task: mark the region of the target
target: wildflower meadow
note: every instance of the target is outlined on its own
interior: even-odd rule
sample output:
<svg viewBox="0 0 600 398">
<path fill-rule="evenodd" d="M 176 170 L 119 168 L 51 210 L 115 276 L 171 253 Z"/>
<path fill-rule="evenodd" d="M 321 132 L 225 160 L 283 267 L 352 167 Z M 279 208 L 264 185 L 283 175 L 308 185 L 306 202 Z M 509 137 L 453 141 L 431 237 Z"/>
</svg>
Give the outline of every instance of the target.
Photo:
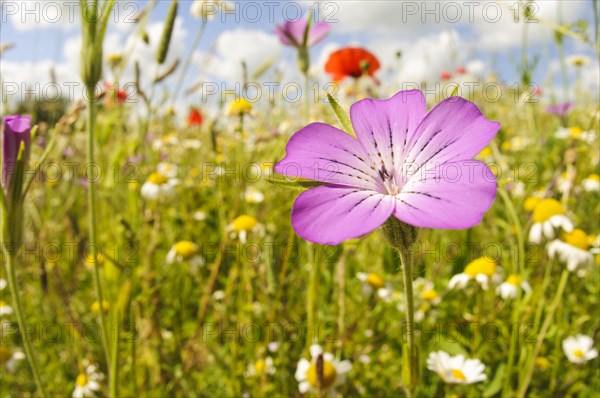
<svg viewBox="0 0 600 398">
<path fill-rule="evenodd" d="M 0 0 L 0 65 L 2 176 L 0 191 L 0 397 L 589 397 L 600 397 L 600 141 L 600 5 L 596 0 L 390 1 L 77 0 L 35 1 Z"/>
</svg>

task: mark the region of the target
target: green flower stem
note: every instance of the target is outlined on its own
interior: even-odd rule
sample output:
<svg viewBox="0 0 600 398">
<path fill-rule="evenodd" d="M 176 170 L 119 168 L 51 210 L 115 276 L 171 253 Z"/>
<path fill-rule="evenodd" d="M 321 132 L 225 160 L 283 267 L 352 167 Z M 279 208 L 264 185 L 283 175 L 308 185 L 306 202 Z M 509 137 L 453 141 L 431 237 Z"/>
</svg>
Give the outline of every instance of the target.
<svg viewBox="0 0 600 398">
<path fill-rule="evenodd" d="M 95 192 L 95 183 L 90 181 L 87 189 L 88 203 L 89 239 L 93 265 L 93 280 L 96 296 L 98 303 L 102 304 L 104 298 L 100 278 L 99 266 L 97 262 L 97 250 L 96 246 L 97 240 L 96 207 Z M 96 117 L 95 108 L 95 92 L 93 84 L 86 87 L 88 101 L 87 124 L 87 158 L 88 164 L 94 164 L 95 159 L 94 154 L 94 134 Z M 104 311 L 100 310 L 100 327 L 102 338 L 102 342 L 106 363 L 109 368 L 111 363 L 110 358 L 109 342 Z"/>
<path fill-rule="evenodd" d="M 564 269 L 562 273 L 556 293 L 549 309 L 537 339 L 537 341 L 533 351 L 527 362 L 524 372 L 525 376 L 521 385 L 518 391 L 517 397 L 522 398 L 525 396 L 530 383 L 533 372 L 533 367 L 535 359 L 538 355 L 553 318 L 553 316 L 561 301 L 568 278 L 569 274 L 568 270 Z"/>
<path fill-rule="evenodd" d="M 506 191 L 501 187 L 498 192 L 504 203 L 515 228 L 518 247 L 518 257 L 514 273 L 523 276 L 525 256 L 525 245 L 522 228 L 516 210 L 512 201 Z M 516 341 L 520 333 L 517 330 L 517 336 L 511 339 L 509 349 L 506 374 L 502 391 L 504 395 L 510 395 L 510 383 L 514 361 L 516 346 Z M 521 309 L 521 300 L 522 294 L 521 289 L 519 286 L 516 302 L 512 314 L 513 325 L 519 320 Z"/>
<path fill-rule="evenodd" d="M 408 335 L 408 349 L 410 372 L 410 384 L 406 386 L 406 391 L 409 398 L 413 396 L 417 378 L 416 371 L 416 355 L 414 335 L 414 297 L 413 292 L 412 263 L 412 254 L 404 250 L 398 250 L 401 262 L 403 274 L 403 278 L 405 289 L 406 311 L 406 317 L 407 327 L 406 332 Z"/>
<path fill-rule="evenodd" d="M 26 332 L 26 327 L 16 281 L 14 266 L 15 266 L 15 255 L 11 248 L 6 248 L 9 250 L 5 250 L 7 257 L 6 265 L 8 282 L 14 306 L 14 309 L 19 327 L 20 332 L 28 361 L 30 365 L 37 388 L 42 397 L 46 397 L 47 396 L 42 383 L 35 356 L 34 356 L 30 340 L 28 335 Z"/>
<path fill-rule="evenodd" d="M 319 246 L 315 244 L 309 243 L 307 245 L 309 260 L 311 267 L 309 277 L 309 286 L 307 298 L 307 325 L 309 329 L 307 332 L 307 347 L 313 344 L 315 339 L 315 334 L 311 337 L 309 332 L 311 328 L 316 332 L 317 315 L 316 310 L 316 303 L 318 291 L 319 273 Z"/>
</svg>

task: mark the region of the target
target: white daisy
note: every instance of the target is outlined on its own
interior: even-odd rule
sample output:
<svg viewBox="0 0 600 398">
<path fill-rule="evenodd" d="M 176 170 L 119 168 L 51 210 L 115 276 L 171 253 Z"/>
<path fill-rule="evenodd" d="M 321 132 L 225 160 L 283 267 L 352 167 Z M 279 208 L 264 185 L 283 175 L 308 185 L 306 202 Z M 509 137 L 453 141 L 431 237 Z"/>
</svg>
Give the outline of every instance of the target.
<svg viewBox="0 0 600 398">
<path fill-rule="evenodd" d="M 513 274 L 508 277 L 505 282 L 504 282 L 497 288 L 496 292 L 505 300 L 509 299 L 513 299 L 517 298 L 518 294 L 519 287 L 528 295 L 531 291 L 531 287 L 527 281 L 524 281 L 520 275 Z"/>
<path fill-rule="evenodd" d="M 232 223 L 227 226 L 227 230 L 231 233 L 232 238 L 238 238 L 242 244 L 246 244 L 248 234 L 252 232 L 259 233 L 263 231 L 263 227 L 254 217 L 247 215 L 241 215 L 236 218 Z"/>
<path fill-rule="evenodd" d="M 9 348 L 8 348 L 4 343 L 0 345 L 0 365 L 4 366 L 4 367 L 8 373 L 13 373 L 16 369 L 17 365 L 21 360 L 25 359 L 25 354 L 20 351 L 13 351 Z"/>
<path fill-rule="evenodd" d="M 5 302 L 1 300 L 0 301 L 0 317 L 3 316 L 7 316 L 13 314 L 13 308 L 10 306 Z"/>
<path fill-rule="evenodd" d="M 593 253 L 589 250 L 590 244 L 590 239 L 581 229 L 574 229 L 572 232 L 563 234 L 560 239 L 556 239 L 550 242 L 547 247 L 549 257 L 554 258 L 558 257 L 561 262 L 566 263 L 567 269 L 571 272 L 578 270 L 580 276 L 586 275 L 586 266 L 593 264 Z"/>
<path fill-rule="evenodd" d="M 570 336 L 562 342 L 562 347 L 565 354 L 570 362 L 581 364 L 593 359 L 598 356 L 598 351 L 593 348 L 593 338 L 584 335 Z"/>
<path fill-rule="evenodd" d="M 583 187 L 586 192 L 596 192 L 600 191 L 600 176 L 597 174 L 591 174 L 582 181 L 582 185 Z"/>
<path fill-rule="evenodd" d="M 193 215 L 194 220 L 198 221 L 202 221 L 206 220 L 207 217 L 206 212 L 205 212 L 202 210 L 198 210 L 194 212 Z"/>
<path fill-rule="evenodd" d="M 497 277 L 496 272 L 496 264 L 495 260 L 489 257 L 481 257 L 473 261 L 466 266 L 463 273 L 456 274 L 450 279 L 448 287 L 451 289 L 457 288 L 464 289 L 469 281 L 474 280 L 485 290 L 487 290 L 489 286 L 489 279 Z"/>
<path fill-rule="evenodd" d="M 0 290 L 3 290 L 7 285 L 7 281 L 5 279 L 1 278 L 0 279 Z"/>
<path fill-rule="evenodd" d="M 175 192 L 175 187 L 178 182 L 176 179 L 170 178 L 159 173 L 157 172 L 151 174 L 141 188 L 141 196 L 150 201 L 165 199 L 172 197 Z"/>
<path fill-rule="evenodd" d="M 541 243 L 543 238 L 552 239 L 555 235 L 555 229 L 561 229 L 567 232 L 571 232 L 573 229 L 573 225 L 569 218 L 565 215 L 565 211 L 562 205 L 555 199 L 548 198 L 540 201 L 533 210 L 533 224 L 530 230 L 529 237 L 529 241 L 535 243 Z"/>
<path fill-rule="evenodd" d="M 199 253 L 199 247 L 194 243 L 190 241 L 179 241 L 173 245 L 167 255 L 166 259 L 167 263 L 172 264 L 176 262 L 182 263 L 183 262 L 187 262 L 193 267 L 197 267 L 204 264 L 204 260 Z"/>
<path fill-rule="evenodd" d="M 100 391 L 100 381 L 104 378 L 103 374 L 99 372 L 97 366 L 92 364 L 87 365 L 84 373 L 80 373 L 77 377 L 75 384 L 75 388 L 72 394 L 72 398 L 81 398 L 96 397 L 98 392 Z"/>
<path fill-rule="evenodd" d="M 260 191 L 255 188 L 251 187 L 250 187 L 246 190 L 245 195 L 245 201 L 251 204 L 258 204 L 264 201 L 264 194 Z"/>
<path fill-rule="evenodd" d="M 466 359 L 463 355 L 451 356 L 447 353 L 443 351 L 431 352 L 427 360 L 427 368 L 437 373 L 445 383 L 452 384 L 471 384 L 486 380 L 487 377 L 484 373 L 485 367 L 479 359 Z"/>
<path fill-rule="evenodd" d="M 388 301 L 391 297 L 391 289 L 388 287 L 386 287 L 386 283 L 384 279 L 379 275 L 375 273 L 366 273 L 360 272 L 356 274 L 358 279 L 362 282 L 362 294 L 366 296 L 370 296 L 374 292 L 376 292 L 377 296 L 383 300 Z"/>
<path fill-rule="evenodd" d="M 593 143 L 596 137 L 594 131 L 585 131 L 578 127 L 572 127 L 568 128 L 564 127 L 560 127 L 555 134 L 556 137 L 562 139 L 578 139 L 588 143 Z"/>
<path fill-rule="evenodd" d="M 170 179 L 174 178 L 177 176 L 178 168 L 176 165 L 170 163 L 164 162 L 162 162 L 157 165 L 157 172 L 162 175 Z"/>
<path fill-rule="evenodd" d="M 352 363 L 347 360 L 342 361 L 336 360 L 332 353 L 324 352 L 319 344 L 315 344 L 310 347 L 311 361 L 304 359 L 299 360 L 295 376 L 296 379 L 299 383 L 299 391 L 304 394 L 310 391 L 321 391 L 326 393 L 331 396 L 337 395 L 335 388 L 345 382 L 346 375 L 352 368 Z"/>
<path fill-rule="evenodd" d="M 160 138 L 154 140 L 152 144 L 152 146 L 153 150 L 158 151 L 166 147 L 178 145 L 180 141 L 179 140 L 176 133 L 169 133 Z"/>
<path fill-rule="evenodd" d="M 276 373 L 276 369 L 274 365 L 273 360 L 269 355 L 264 359 L 260 359 L 253 363 L 249 364 L 245 374 L 246 377 L 252 377 L 257 376 L 259 377 L 263 375 L 273 375 Z"/>
</svg>

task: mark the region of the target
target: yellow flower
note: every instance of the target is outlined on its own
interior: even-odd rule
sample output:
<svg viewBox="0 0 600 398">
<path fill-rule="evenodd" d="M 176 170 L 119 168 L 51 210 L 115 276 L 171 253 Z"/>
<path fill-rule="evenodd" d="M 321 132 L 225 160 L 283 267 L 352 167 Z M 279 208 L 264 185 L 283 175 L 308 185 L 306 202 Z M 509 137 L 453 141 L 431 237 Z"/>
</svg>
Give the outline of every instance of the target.
<svg viewBox="0 0 600 398">
<path fill-rule="evenodd" d="M 322 383 L 320 386 L 321 388 L 325 389 L 331 386 L 336 380 L 337 372 L 335 366 L 331 362 L 323 360 L 322 373 Z M 307 382 L 315 388 L 319 387 L 319 380 L 317 370 L 317 363 L 313 362 L 310 366 L 307 373 L 306 378 Z"/>
<path fill-rule="evenodd" d="M 579 127 L 571 127 L 569 130 L 569 136 L 573 138 L 577 138 L 581 136 L 583 132 L 583 130 Z"/>
<path fill-rule="evenodd" d="M 492 155 L 492 151 L 490 147 L 488 146 L 487 146 L 483 148 L 479 154 L 479 156 L 485 158 L 485 157 L 489 157 Z"/>
<path fill-rule="evenodd" d="M 377 289 L 383 288 L 385 286 L 385 282 L 383 278 L 377 274 L 373 273 L 369 273 L 366 278 L 366 283 L 368 283 L 372 288 Z"/>
<path fill-rule="evenodd" d="M 251 103 L 247 100 L 243 98 L 237 98 L 237 99 L 233 101 L 230 105 L 229 110 L 229 115 L 235 116 L 236 115 L 240 115 L 249 113 L 251 111 L 253 107 Z"/>
<path fill-rule="evenodd" d="M 521 276 L 516 274 L 511 274 L 513 275 L 509 275 L 506 281 L 508 283 L 515 286 L 519 286 L 522 280 L 522 278 Z"/>
<path fill-rule="evenodd" d="M 173 247 L 176 255 L 179 256 L 184 260 L 188 260 L 192 258 L 196 255 L 198 247 L 195 243 L 188 241 L 181 241 L 176 243 Z"/>
<path fill-rule="evenodd" d="M 548 220 L 552 217 L 556 215 L 561 215 L 565 213 L 563 206 L 557 200 L 549 198 L 541 200 L 535 207 L 533 213 L 533 221 L 536 223 L 542 223 Z"/>
<path fill-rule="evenodd" d="M 109 65 L 110 64 L 112 66 L 116 66 L 122 62 L 123 58 L 121 54 L 117 53 L 112 53 L 107 55 L 106 59 Z"/>
<path fill-rule="evenodd" d="M 95 314 L 99 314 L 100 312 L 100 306 L 98 301 L 95 301 L 92 305 L 91 307 L 91 311 Z M 105 313 L 109 311 L 110 305 L 108 301 L 107 300 L 103 300 L 102 303 L 102 309 Z"/>
<path fill-rule="evenodd" d="M 501 145 L 501 149 L 504 151 L 509 151 L 511 148 L 511 142 L 509 141 L 503 141 Z"/>
<path fill-rule="evenodd" d="M 253 217 L 248 215 L 242 215 L 238 217 L 233 221 L 233 229 L 238 232 L 245 231 L 249 231 L 253 229 L 257 224 L 257 220 Z"/>
<path fill-rule="evenodd" d="M 468 264 L 465 268 L 464 273 L 472 277 L 474 277 L 479 274 L 490 276 L 494 275 L 496 270 L 496 264 L 493 258 L 485 256 L 477 259 Z"/>
<path fill-rule="evenodd" d="M 589 237 L 585 233 L 585 232 L 580 229 L 575 229 L 569 233 L 564 233 L 562 236 L 562 240 L 572 246 L 579 248 L 583 250 L 588 250 L 589 246 L 590 246 L 589 241 Z"/>
<path fill-rule="evenodd" d="M 94 260 L 93 256 L 89 255 L 91 256 L 86 256 L 85 263 L 86 267 L 90 269 L 93 269 L 94 264 Z M 97 254 L 96 252 L 96 261 L 98 265 L 102 265 L 104 263 L 105 259 L 102 253 L 98 252 Z"/>
<path fill-rule="evenodd" d="M 523 206 L 526 211 L 529 212 L 533 211 L 534 209 L 543 199 L 539 197 L 531 197 L 526 199 Z"/>
<path fill-rule="evenodd" d="M 550 363 L 548 359 L 544 357 L 536 357 L 534 361 L 536 367 L 542 371 L 544 371 L 550 367 Z"/>
<path fill-rule="evenodd" d="M 429 289 L 422 292 L 421 295 L 422 299 L 429 301 L 433 301 L 434 300 L 438 297 L 438 293 L 433 289 Z"/>
<path fill-rule="evenodd" d="M 158 173 L 159 172 L 154 172 L 148 177 L 147 182 L 149 182 L 156 185 L 162 185 L 168 182 L 168 178 L 162 174 Z"/>
</svg>

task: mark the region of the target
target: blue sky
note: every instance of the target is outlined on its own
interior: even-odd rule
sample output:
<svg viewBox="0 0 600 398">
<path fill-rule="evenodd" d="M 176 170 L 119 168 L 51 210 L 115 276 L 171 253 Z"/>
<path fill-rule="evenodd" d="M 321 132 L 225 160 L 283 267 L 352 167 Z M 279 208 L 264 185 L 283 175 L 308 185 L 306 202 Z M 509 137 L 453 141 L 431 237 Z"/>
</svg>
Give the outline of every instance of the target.
<svg viewBox="0 0 600 398">
<path fill-rule="evenodd" d="M 299 10 L 319 10 L 321 18 L 332 22 L 332 33 L 326 41 L 312 49 L 315 79 L 327 79 L 322 72 L 322 64 L 331 50 L 346 45 L 360 45 L 370 50 L 380 58 L 383 67 L 380 74 L 396 82 L 425 80 L 434 81 L 442 70 L 452 71 L 458 66 L 472 66 L 473 73 L 484 74 L 494 71 L 508 84 L 517 82 L 516 65 L 520 58 L 523 24 L 514 21 L 518 3 L 513 1 L 477 2 L 478 6 L 469 6 L 467 1 L 422 2 L 418 1 L 312 1 L 294 3 L 270 1 L 232 2 L 237 10 L 230 14 L 219 14 L 210 22 L 192 63 L 186 84 L 190 85 L 198 78 L 232 83 L 240 79 L 236 66 L 242 58 L 253 68 L 273 56 L 276 66 L 289 72 L 288 78 L 294 80 L 295 54 L 294 49 L 282 47 L 273 35 L 274 24 L 297 16 Z M 43 80 L 49 66 L 54 64 L 61 78 L 77 74 L 79 24 L 76 17 L 74 0 L 51 2 L 1 0 L 3 13 L 0 34 L 0 43 L 13 42 L 16 46 L 3 56 L 0 67 L 4 81 L 20 81 Z M 593 35 L 593 15 L 592 0 L 545 0 L 536 2 L 535 15 L 539 20 L 527 26 L 530 45 L 528 55 L 540 58 L 534 77 L 534 82 L 550 89 L 558 85 L 558 67 L 556 49 L 548 23 L 587 20 Z M 124 51 L 125 42 L 131 44 L 134 25 L 127 19 L 145 6 L 148 2 L 121 0 L 113 17 L 120 23 L 109 25 L 105 54 Z M 201 22 L 190 14 L 191 1 L 180 1 L 178 22 L 174 36 L 175 42 L 169 59 L 181 58 L 188 50 Z M 566 55 L 585 54 L 590 60 L 583 77 L 596 87 L 598 83 L 597 62 L 590 47 L 568 37 L 565 41 Z M 150 18 L 152 44 L 156 45 L 170 1 L 159 1 Z M 142 65 L 152 62 L 153 49 L 149 49 L 138 57 Z M 47 3 L 60 4 L 62 20 L 58 20 L 55 8 Z M 400 48 L 404 56 L 399 65 L 394 55 Z"/>
</svg>

